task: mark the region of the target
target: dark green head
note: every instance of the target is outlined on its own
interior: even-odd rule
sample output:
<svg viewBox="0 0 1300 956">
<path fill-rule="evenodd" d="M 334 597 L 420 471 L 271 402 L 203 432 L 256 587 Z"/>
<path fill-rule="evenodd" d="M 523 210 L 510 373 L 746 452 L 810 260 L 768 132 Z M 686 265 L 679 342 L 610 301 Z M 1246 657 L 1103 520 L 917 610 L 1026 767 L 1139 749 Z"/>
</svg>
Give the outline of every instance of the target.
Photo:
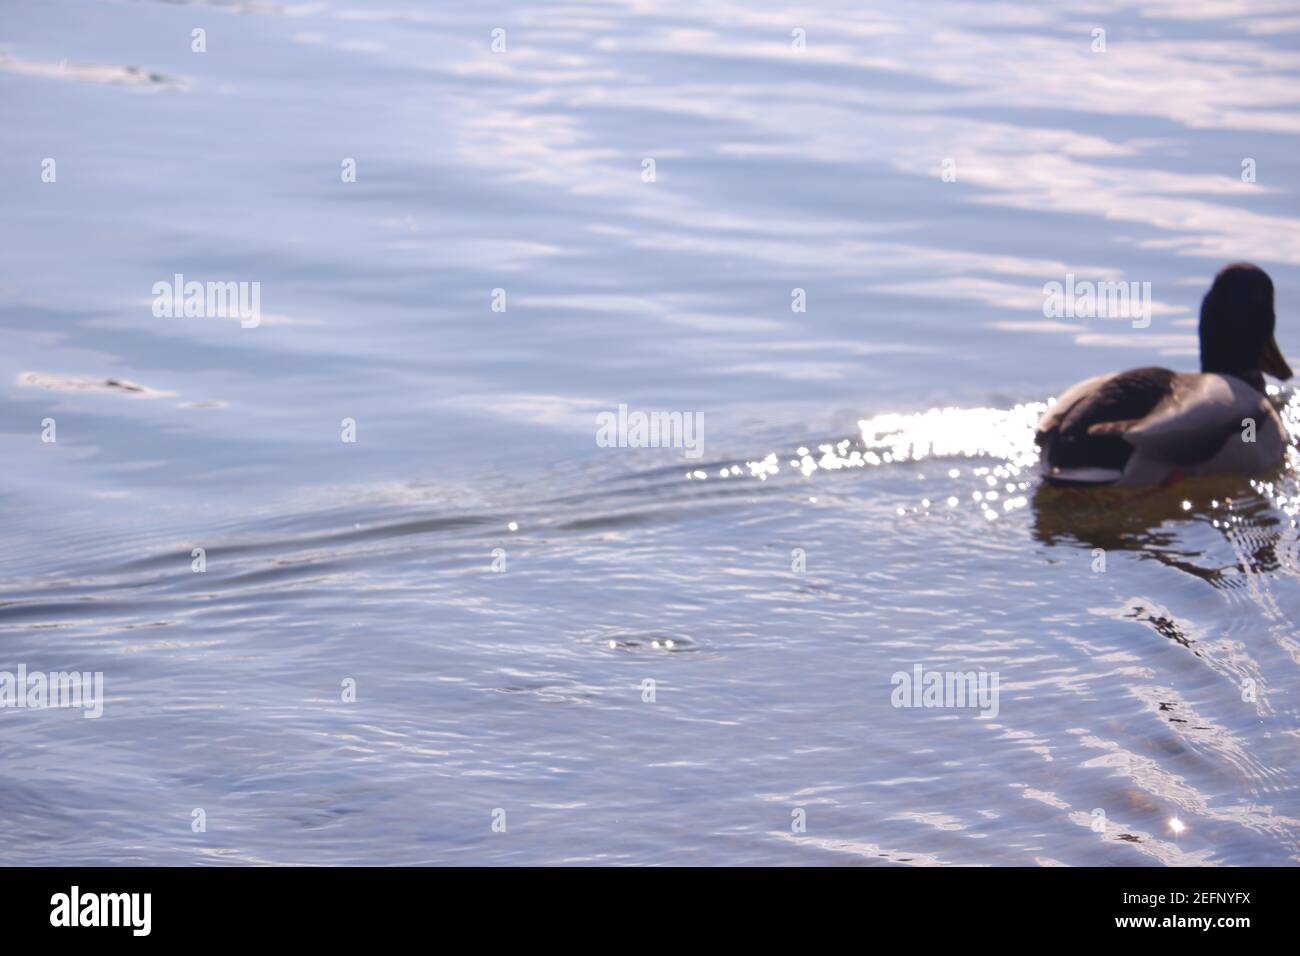
<svg viewBox="0 0 1300 956">
<path fill-rule="evenodd" d="M 1293 374 L 1274 340 L 1275 317 L 1273 282 L 1263 270 L 1250 263 L 1233 263 L 1219 272 L 1202 302 L 1199 329 L 1202 372 L 1229 373 L 1248 381 L 1257 380 L 1262 383 L 1261 371 L 1280 379 L 1289 379 Z"/>
</svg>

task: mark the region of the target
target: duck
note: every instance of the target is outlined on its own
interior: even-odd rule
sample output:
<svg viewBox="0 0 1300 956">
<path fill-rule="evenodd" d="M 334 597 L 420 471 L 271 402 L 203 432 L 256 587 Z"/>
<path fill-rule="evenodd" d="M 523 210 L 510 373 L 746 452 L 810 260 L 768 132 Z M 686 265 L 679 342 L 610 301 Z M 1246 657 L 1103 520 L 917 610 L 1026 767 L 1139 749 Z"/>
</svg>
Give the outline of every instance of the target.
<svg viewBox="0 0 1300 956">
<path fill-rule="evenodd" d="M 1091 377 L 1064 391 L 1039 420 L 1034 438 L 1040 450 L 1040 472 L 1047 483 L 1063 486 L 1132 485 L 1167 485 L 1184 478 L 1217 475 L 1257 475 L 1282 463 L 1290 438 L 1266 392 L 1265 373 L 1283 381 L 1294 375 L 1275 340 L 1274 284 L 1265 271 L 1252 263 L 1240 262 L 1223 267 L 1202 300 L 1199 319 L 1200 373 L 1181 373 L 1158 367 L 1146 367 Z"/>
</svg>

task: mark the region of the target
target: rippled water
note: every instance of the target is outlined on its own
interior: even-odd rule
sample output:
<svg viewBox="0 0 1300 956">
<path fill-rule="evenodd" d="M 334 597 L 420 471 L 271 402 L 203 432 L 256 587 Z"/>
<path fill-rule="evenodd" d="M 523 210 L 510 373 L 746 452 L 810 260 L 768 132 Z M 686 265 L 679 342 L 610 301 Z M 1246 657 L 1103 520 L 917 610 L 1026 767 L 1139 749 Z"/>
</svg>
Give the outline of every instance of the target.
<svg viewBox="0 0 1300 956">
<path fill-rule="evenodd" d="M 1195 310 L 1214 270 L 1233 258 L 1259 261 L 1275 278 L 1282 350 L 1300 355 L 1300 23 L 1291 3 L 836 4 L 755 10 L 739 4 L 8 3 L 0 20 L 0 317 L 6 347 L 0 355 L 0 671 L 103 671 L 104 713 L 0 708 L 0 821 L 3 863 L 528 863 L 1289 864 L 1300 858 L 1299 462 L 1255 479 L 1096 495 L 1039 488 L 1031 426 L 1049 397 L 1084 375 L 1143 363 L 1195 367 Z M 1067 275 L 1152 282 L 1153 322 L 1043 318 L 1043 284 Z M 260 281 L 262 323 L 153 317 L 151 286 L 179 273 L 201 281 Z M 704 414 L 704 451 L 597 447 L 594 416 L 622 405 Z M 893 707 L 893 675 L 915 669 L 998 674 L 998 710 Z"/>
</svg>

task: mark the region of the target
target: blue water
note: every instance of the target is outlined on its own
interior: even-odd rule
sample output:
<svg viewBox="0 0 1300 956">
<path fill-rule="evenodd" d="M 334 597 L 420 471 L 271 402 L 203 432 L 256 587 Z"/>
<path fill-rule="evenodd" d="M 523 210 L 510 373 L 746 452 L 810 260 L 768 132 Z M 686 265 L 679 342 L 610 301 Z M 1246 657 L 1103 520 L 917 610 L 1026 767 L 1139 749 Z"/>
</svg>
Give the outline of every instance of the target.
<svg viewBox="0 0 1300 956">
<path fill-rule="evenodd" d="M 0 9 L 0 452 L 0 670 L 103 672 L 104 714 L 0 707 L 0 830 L 0 863 L 25 863 L 1279 864 L 1300 859 L 1300 533 L 1300 465 L 1260 478 L 1119 497 L 1039 489 L 1030 430 L 1045 401 L 1082 376 L 1145 363 L 1195 368 L 1198 300 L 1226 261 L 1255 260 L 1275 279 L 1282 351 L 1300 357 L 1300 20 L 1291 4 L 822 3 L 785 9 L 728 4 L 106 3 L 6 1 Z M 1042 288 L 1069 275 L 1152 283 L 1152 321 L 1044 318 Z M 260 283 L 261 322 L 154 316 L 152 286 L 179 273 L 192 280 Z M 893 707 L 891 676 L 915 668 L 999 675 L 999 711 Z M 599 447 L 596 416 L 622 406 L 703 416 L 703 450 Z"/>
</svg>

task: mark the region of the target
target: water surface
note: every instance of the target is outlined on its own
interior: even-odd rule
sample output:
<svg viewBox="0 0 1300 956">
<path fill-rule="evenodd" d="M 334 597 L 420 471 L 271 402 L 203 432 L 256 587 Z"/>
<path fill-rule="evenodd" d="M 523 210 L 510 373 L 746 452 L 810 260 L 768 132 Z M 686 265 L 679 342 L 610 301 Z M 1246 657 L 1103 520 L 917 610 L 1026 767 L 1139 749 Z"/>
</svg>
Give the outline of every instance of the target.
<svg viewBox="0 0 1300 956">
<path fill-rule="evenodd" d="M 95 721 L 68 710 L 0 709 L 0 820 L 3 863 L 457 863 L 1173 865 L 1293 864 L 1300 855 L 1299 471 L 1125 495 L 1065 494 L 1038 487 L 1031 426 L 1051 395 L 1083 376 L 1142 363 L 1194 368 L 1198 299 L 1225 261 L 1253 259 L 1275 278 L 1282 350 L 1300 355 L 1300 24 L 1290 3 L 840 4 L 752 9 L 737 3 L 8 3 L 0 20 L 0 318 L 6 347 L 0 355 L 0 669 L 103 671 L 107 702 Z M 1044 318 L 1042 286 L 1067 275 L 1152 283 L 1152 321 Z M 174 276 L 261 283 L 261 323 L 153 316 L 151 286 Z M 704 451 L 597 447 L 594 418 L 621 405 L 704 415 Z M 922 669 L 999 674 L 999 712 L 892 707 L 892 674 Z"/>
</svg>

